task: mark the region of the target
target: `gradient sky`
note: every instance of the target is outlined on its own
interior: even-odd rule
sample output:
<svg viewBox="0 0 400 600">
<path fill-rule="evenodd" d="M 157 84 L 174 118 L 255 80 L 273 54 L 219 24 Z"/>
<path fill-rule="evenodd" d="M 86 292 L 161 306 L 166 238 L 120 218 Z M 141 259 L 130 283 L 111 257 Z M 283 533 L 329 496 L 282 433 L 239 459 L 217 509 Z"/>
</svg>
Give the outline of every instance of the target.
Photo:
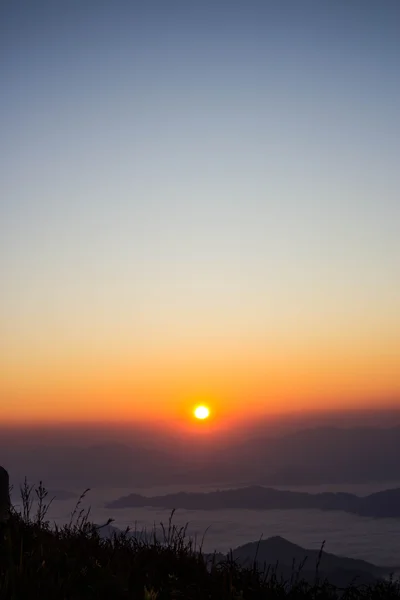
<svg viewBox="0 0 400 600">
<path fill-rule="evenodd" d="M 7 0 L 0 7 L 0 278 L 0 405 L 2 421 L 182 418 L 197 400 L 208 401 L 219 417 L 265 414 L 303 409 L 400 404 L 400 6 L 398 0 L 153 1 Z"/>
</svg>

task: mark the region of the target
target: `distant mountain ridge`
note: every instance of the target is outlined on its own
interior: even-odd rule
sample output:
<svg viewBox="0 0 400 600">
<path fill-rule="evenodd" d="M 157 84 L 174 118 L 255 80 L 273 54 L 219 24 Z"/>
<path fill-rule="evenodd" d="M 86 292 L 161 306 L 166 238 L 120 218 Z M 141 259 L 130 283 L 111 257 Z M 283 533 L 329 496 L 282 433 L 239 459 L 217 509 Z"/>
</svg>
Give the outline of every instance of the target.
<svg viewBox="0 0 400 600">
<path fill-rule="evenodd" d="M 270 510 L 279 509 L 316 509 L 330 511 L 342 511 L 357 515 L 377 518 L 400 517 L 400 488 L 392 489 L 379 492 L 363 497 L 348 493 L 338 493 L 328 492 L 313 494 L 304 492 L 286 491 L 260 486 L 250 486 L 248 487 L 204 493 L 193 493 L 183 492 L 149 497 L 138 494 L 131 494 L 107 503 L 106 507 L 110 509 L 117 509 L 131 507 L 158 507 L 174 509 L 205 510 L 234 509 Z"/>
</svg>

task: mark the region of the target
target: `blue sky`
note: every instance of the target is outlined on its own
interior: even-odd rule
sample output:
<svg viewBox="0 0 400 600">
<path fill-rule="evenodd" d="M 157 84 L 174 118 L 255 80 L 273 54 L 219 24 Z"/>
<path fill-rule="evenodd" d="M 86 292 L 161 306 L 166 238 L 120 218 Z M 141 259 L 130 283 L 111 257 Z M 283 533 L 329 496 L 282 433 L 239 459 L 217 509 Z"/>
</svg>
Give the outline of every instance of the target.
<svg viewBox="0 0 400 600">
<path fill-rule="evenodd" d="M 357 340 L 400 335 L 398 311 L 400 260 L 399 158 L 400 154 L 400 6 L 394 1 L 135 2 L 37 1 L 33 2 L 3 2 L 0 11 L 1 138 L 0 267 L 4 290 L 0 306 L 0 324 L 3 331 L 2 353 L 43 352 L 43 362 L 53 351 L 56 340 L 76 348 L 90 338 L 87 352 L 97 344 L 118 346 L 124 337 L 134 356 L 146 343 L 158 355 L 171 349 L 201 346 L 204 336 L 218 347 L 218 340 L 246 339 L 248 343 L 286 345 L 315 336 L 330 341 L 343 333 L 343 346 Z"/>
</svg>

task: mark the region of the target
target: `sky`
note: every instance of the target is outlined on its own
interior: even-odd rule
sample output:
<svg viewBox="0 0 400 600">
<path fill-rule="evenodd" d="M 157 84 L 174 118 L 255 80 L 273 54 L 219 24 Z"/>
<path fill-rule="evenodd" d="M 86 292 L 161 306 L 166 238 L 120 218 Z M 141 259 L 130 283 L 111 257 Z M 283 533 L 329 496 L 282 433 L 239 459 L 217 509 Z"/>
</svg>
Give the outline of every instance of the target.
<svg viewBox="0 0 400 600">
<path fill-rule="evenodd" d="M 227 422 L 273 414 L 322 409 L 400 406 L 400 112 L 400 6 L 396 0 L 180 1 L 7 0 L 0 6 L 0 418 L 1 422 L 138 421 L 186 423 L 195 404 L 208 403 L 215 422 Z"/>
</svg>

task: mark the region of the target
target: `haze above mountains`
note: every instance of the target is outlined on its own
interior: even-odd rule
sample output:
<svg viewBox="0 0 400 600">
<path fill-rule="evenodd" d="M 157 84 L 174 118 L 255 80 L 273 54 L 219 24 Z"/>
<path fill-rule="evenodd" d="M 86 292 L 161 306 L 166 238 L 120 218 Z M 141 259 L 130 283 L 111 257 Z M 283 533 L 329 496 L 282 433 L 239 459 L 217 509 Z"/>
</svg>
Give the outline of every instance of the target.
<svg viewBox="0 0 400 600">
<path fill-rule="evenodd" d="M 171 433 L 167 430 L 122 426 L 46 428 L 38 429 L 0 430 L 0 451 L 2 462 L 9 471 L 14 483 L 18 483 L 26 476 L 33 481 L 43 480 L 47 486 L 57 489 L 96 487 L 130 487 L 136 489 L 170 485 L 189 486 L 201 484 L 234 485 L 292 486 L 330 484 L 386 483 L 400 481 L 400 416 L 397 412 L 376 415 L 360 415 L 358 420 L 347 415 L 319 423 L 310 419 L 299 422 L 286 420 L 279 423 L 262 423 L 252 428 L 237 430 L 230 435 L 200 435 L 196 438 Z"/>
</svg>

